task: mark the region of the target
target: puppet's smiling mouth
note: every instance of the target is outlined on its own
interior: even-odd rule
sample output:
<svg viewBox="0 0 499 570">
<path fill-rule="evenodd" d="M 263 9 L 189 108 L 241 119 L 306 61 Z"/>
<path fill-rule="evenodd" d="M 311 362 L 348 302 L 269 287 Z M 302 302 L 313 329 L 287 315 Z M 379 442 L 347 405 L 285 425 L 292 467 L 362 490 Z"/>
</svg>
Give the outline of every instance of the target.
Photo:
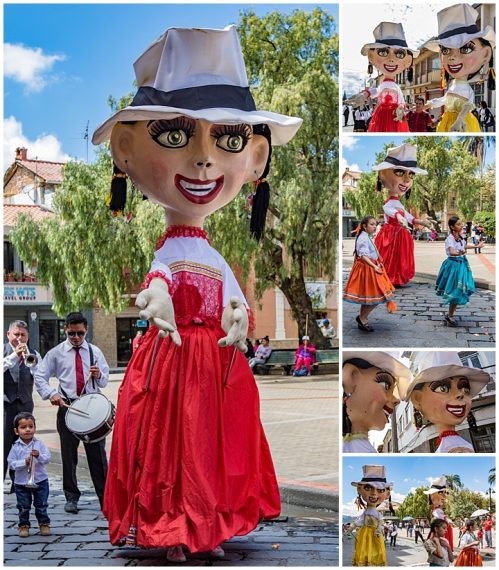
<svg viewBox="0 0 499 570">
<path fill-rule="evenodd" d="M 207 180 L 189 179 L 176 173 L 175 178 L 175 185 L 185 198 L 196 204 L 205 204 L 210 202 L 215 199 L 223 187 L 224 179 L 223 175 L 215 180 Z"/>
<path fill-rule="evenodd" d="M 466 406 L 447 405 L 446 408 L 448 412 L 459 418 L 460 418 L 464 417 L 466 409 Z"/>
<path fill-rule="evenodd" d="M 402 193 L 406 193 L 408 189 L 408 186 L 406 185 L 399 184 L 398 187 L 400 192 Z"/>
<path fill-rule="evenodd" d="M 368 499 L 369 503 L 375 504 L 378 503 L 379 500 L 377 496 L 369 496 Z"/>
<path fill-rule="evenodd" d="M 448 65 L 449 71 L 453 73 L 457 73 L 462 69 L 463 65 L 464 64 L 459 64 L 455 65 Z"/>
<path fill-rule="evenodd" d="M 394 73 L 398 68 L 398 65 L 392 65 L 384 64 L 384 66 L 383 66 L 386 71 L 390 73 Z"/>
</svg>

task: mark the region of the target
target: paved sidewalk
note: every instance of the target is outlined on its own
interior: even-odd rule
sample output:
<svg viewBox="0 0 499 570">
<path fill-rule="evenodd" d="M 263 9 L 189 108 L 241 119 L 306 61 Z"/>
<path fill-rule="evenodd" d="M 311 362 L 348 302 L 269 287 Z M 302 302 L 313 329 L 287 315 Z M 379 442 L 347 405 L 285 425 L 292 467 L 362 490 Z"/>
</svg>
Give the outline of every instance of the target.
<svg viewBox="0 0 499 570">
<path fill-rule="evenodd" d="M 396 290 L 394 299 L 397 305 L 397 312 L 391 315 L 387 311 L 385 305 L 380 305 L 369 315 L 369 323 L 375 330 L 370 334 L 358 329 L 355 319 L 359 312 L 360 305 L 343 302 L 343 346 L 352 348 L 363 347 L 397 347 L 401 348 L 412 347 L 495 348 L 495 310 L 496 296 L 494 291 L 480 289 L 472 296 L 469 304 L 458 308 L 455 316 L 459 326 L 454 328 L 445 326 L 444 317 L 447 310 L 435 293 L 433 281 L 416 277 L 405 287 Z M 349 271 L 343 271 L 343 289 L 347 280 Z"/>
<path fill-rule="evenodd" d="M 51 520 L 52 536 L 40 537 L 32 511 L 31 518 L 33 524 L 29 538 L 19 538 L 17 534 L 17 513 L 14 494 L 5 494 L 4 499 L 4 565 L 22 567 L 54 566 L 175 566 L 166 560 L 166 549 L 121 549 L 113 546 L 108 542 L 107 523 L 100 511 L 97 499 L 91 489 L 87 479 L 81 481 L 82 496 L 79 502 L 80 510 L 76 516 L 63 511 L 65 501 L 60 477 L 52 476 L 49 509 Z M 303 515 L 290 518 L 284 517 L 275 521 L 261 524 L 249 535 L 234 538 L 222 545 L 226 554 L 223 560 L 212 559 L 206 554 L 188 555 L 186 566 L 338 566 L 338 527 L 335 514 L 323 513 L 320 518 Z"/>
</svg>

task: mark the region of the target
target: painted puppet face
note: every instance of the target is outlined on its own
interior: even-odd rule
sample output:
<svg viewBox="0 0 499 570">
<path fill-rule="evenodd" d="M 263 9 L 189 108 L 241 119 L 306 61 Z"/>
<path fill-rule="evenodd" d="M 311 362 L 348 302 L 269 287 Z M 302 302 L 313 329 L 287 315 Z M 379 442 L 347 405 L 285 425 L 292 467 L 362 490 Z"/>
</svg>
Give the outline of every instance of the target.
<svg viewBox="0 0 499 570">
<path fill-rule="evenodd" d="M 343 368 L 343 387 L 346 393 L 352 394 L 346 401 L 347 414 L 352 425 L 352 432 L 366 432 L 370 430 L 383 430 L 387 423 L 394 409 L 401 402 L 394 393 L 397 384 L 396 380 L 391 374 L 376 367 L 365 369 L 358 368 L 352 364 L 346 364 Z"/>
<path fill-rule="evenodd" d="M 440 432 L 451 429 L 460 424 L 465 420 L 470 411 L 471 407 L 470 384 L 468 379 L 463 376 L 456 376 L 432 382 L 424 383 L 422 390 L 414 390 L 411 395 L 411 401 L 416 409 L 420 411 L 427 420 L 436 425 Z"/>
<path fill-rule="evenodd" d="M 138 122 L 133 125 L 118 124 L 113 131 L 111 141 L 113 156 L 120 169 L 128 173 L 133 181 L 148 198 L 164 207 L 175 223 L 196 223 L 233 200 L 245 182 L 257 179 L 264 169 L 268 154 L 268 143 L 262 135 L 254 135 L 251 126 L 245 124 L 229 125 L 220 125 L 181 116 L 173 119 L 164 119 Z"/>
<path fill-rule="evenodd" d="M 407 69 L 412 65 L 413 58 L 411 53 L 406 49 L 395 47 L 381 47 L 379 48 L 374 48 L 369 50 L 368 59 L 379 72 L 383 74 L 385 79 L 394 80 L 395 76 Z"/>
<path fill-rule="evenodd" d="M 440 46 L 442 65 L 451 77 L 458 79 L 467 79 L 469 75 L 473 74 L 479 71 L 481 67 L 489 62 L 491 55 L 491 48 L 481 44 L 480 40 L 475 39 L 458 48 L 448 48 Z"/>
<path fill-rule="evenodd" d="M 379 171 L 379 176 L 384 187 L 387 188 L 389 195 L 395 197 L 401 197 L 411 189 L 415 175 L 414 171 L 394 168 L 396 169 L 388 169 Z"/>
<path fill-rule="evenodd" d="M 430 496 L 431 503 L 433 508 L 445 508 L 446 503 L 447 499 L 447 493 L 444 491 L 438 491 L 440 492 L 432 493 Z"/>
<path fill-rule="evenodd" d="M 357 487 L 358 492 L 366 504 L 370 507 L 375 507 L 381 504 L 384 500 L 388 498 L 390 491 L 389 489 L 379 489 L 369 484 L 358 484 Z"/>
</svg>

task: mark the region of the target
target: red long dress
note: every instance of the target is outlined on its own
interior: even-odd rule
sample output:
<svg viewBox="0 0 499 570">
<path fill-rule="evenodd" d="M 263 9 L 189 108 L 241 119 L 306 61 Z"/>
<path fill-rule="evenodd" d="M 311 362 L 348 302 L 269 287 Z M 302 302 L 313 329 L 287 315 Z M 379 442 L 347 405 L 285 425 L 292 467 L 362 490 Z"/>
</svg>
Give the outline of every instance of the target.
<svg viewBox="0 0 499 570">
<path fill-rule="evenodd" d="M 403 100 L 403 95 L 399 86 L 392 80 L 385 79 L 377 89 L 373 88 L 369 90 L 372 96 L 378 97 L 378 103 L 375 109 L 372 117 L 369 123 L 368 132 L 409 132 L 409 128 L 407 120 L 399 121 L 395 121 L 395 112 Z"/>
<path fill-rule="evenodd" d="M 261 519 L 279 516 L 280 498 L 271 455 L 259 417 L 259 396 L 254 378 L 244 355 L 238 351 L 227 384 L 223 385 L 234 347 L 219 348 L 217 342 L 225 335 L 220 325 L 222 310 L 224 280 L 228 267 L 209 267 L 209 254 L 219 256 L 206 242 L 199 244 L 200 238 L 192 238 L 191 245 L 201 246 L 194 261 L 178 260 L 169 264 L 172 276 L 172 297 L 182 345 L 176 347 L 169 337 L 161 341 L 148 392 L 143 392 L 158 328 L 151 327 L 129 363 L 119 395 L 104 503 L 104 512 L 109 522 L 110 541 L 119 545 L 127 535 L 143 547 L 162 547 L 183 544 L 192 552 L 210 551 L 227 539 L 253 531 Z M 177 240 L 166 241 L 170 251 Z M 190 240 L 182 237 L 183 245 Z"/>
<path fill-rule="evenodd" d="M 395 212 L 405 217 L 410 224 L 414 218 L 403 208 L 398 198 L 389 198 L 385 203 L 385 222 L 375 239 L 375 244 L 384 263 L 385 268 L 391 283 L 395 286 L 405 285 L 415 276 L 414 244 L 412 236 L 408 230 L 401 226 L 394 214 Z"/>
</svg>

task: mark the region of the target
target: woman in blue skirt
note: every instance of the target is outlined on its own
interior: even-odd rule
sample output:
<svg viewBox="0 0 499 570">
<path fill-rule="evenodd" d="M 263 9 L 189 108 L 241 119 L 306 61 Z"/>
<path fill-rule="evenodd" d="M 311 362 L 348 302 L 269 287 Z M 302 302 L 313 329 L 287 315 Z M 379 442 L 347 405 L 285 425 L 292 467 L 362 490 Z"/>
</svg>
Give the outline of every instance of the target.
<svg viewBox="0 0 499 570">
<path fill-rule="evenodd" d="M 458 305 L 464 305 L 468 303 L 470 297 L 475 291 L 475 286 L 470 266 L 466 256 L 466 250 L 476 248 L 474 244 L 467 245 L 465 238 L 462 237 L 461 232 L 463 228 L 463 223 L 456 215 L 449 219 L 448 224 L 451 232 L 445 241 L 445 250 L 448 257 L 443 263 L 439 271 L 436 282 L 436 291 L 437 295 L 443 297 L 444 304 L 449 304 L 448 314 L 445 317 L 445 321 L 448 326 L 454 327 L 458 326 L 457 321 L 453 318 Z M 480 247 L 483 247 L 483 242 L 480 241 Z"/>
</svg>

